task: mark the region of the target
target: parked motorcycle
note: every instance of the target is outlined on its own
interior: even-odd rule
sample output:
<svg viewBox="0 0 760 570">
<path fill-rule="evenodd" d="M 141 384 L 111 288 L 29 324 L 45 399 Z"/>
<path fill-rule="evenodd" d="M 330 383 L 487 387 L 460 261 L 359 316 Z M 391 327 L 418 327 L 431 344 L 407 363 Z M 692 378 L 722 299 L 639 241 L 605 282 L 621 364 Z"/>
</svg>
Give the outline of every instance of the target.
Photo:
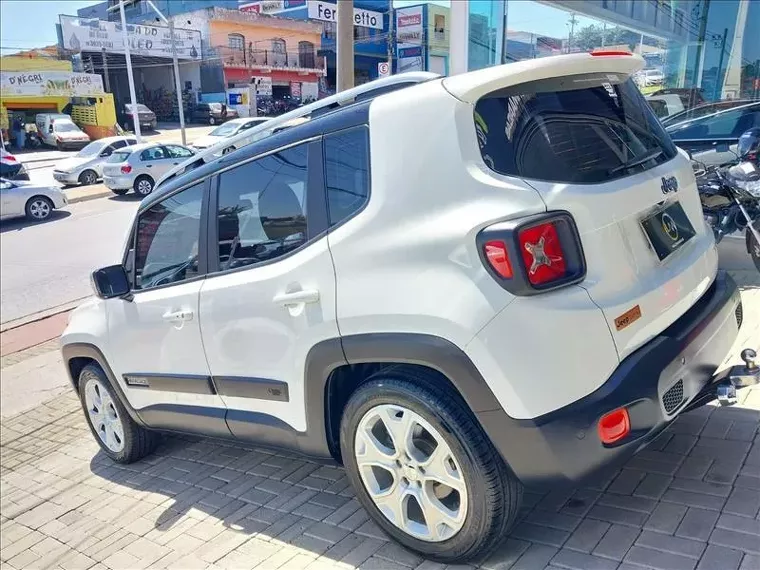
<svg viewBox="0 0 760 570">
<path fill-rule="evenodd" d="M 698 189 L 705 219 L 713 230 L 716 243 L 720 242 L 725 235 L 745 231 L 746 248 L 759 272 L 760 270 L 760 166 L 757 161 L 760 148 L 760 129 L 756 128 L 746 132 L 740 139 L 737 149 L 737 159 L 733 162 L 717 166 L 706 167 L 701 163 L 696 173 Z"/>
</svg>

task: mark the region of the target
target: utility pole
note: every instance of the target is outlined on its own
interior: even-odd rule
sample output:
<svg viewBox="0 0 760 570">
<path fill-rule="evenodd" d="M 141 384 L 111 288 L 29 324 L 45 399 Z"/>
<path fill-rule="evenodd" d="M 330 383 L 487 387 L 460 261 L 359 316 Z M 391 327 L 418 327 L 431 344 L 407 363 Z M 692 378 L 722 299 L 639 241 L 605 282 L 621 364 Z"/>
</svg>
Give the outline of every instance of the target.
<svg viewBox="0 0 760 570">
<path fill-rule="evenodd" d="M 179 72 L 173 21 L 169 21 L 154 4 L 152 0 L 148 0 L 148 3 L 164 23 L 168 25 L 170 33 L 170 38 L 172 50 L 173 66 L 175 82 L 175 87 L 178 104 L 178 110 L 180 123 L 182 144 L 186 145 L 186 138 L 184 114 L 180 75 Z"/>
<path fill-rule="evenodd" d="M 568 40 L 568 53 L 570 53 L 572 46 L 573 39 L 575 26 L 577 22 L 577 16 L 573 13 L 569 21 L 570 29 Z"/>
<path fill-rule="evenodd" d="M 338 3 L 337 26 L 337 54 L 336 61 L 337 65 L 336 80 L 337 93 L 354 87 L 354 39 L 353 35 L 354 27 L 354 19 L 353 0 L 342 0 Z"/>
<path fill-rule="evenodd" d="M 705 50 L 704 46 L 706 35 L 706 29 L 709 10 L 710 0 L 702 0 L 702 12 L 700 15 L 700 25 L 698 33 L 697 42 L 696 63 L 697 61 L 697 75 L 694 79 L 692 86 L 701 87 L 702 77 L 704 66 L 704 54 Z"/>
<path fill-rule="evenodd" d="M 106 92 L 111 92 L 110 85 L 109 71 L 108 67 L 107 56 L 105 48 L 102 48 L 102 55 L 104 75 Z"/>
<path fill-rule="evenodd" d="M 138 145 L 142 142 L 139 118 L 136 97 L 135 87 L 131 59 L 129 41 L 124 6 L 124 0 L 120 0 L 119 5 L 122 28 L 122 33 L 124 44 L 126 62 L 131 102 L 132 120 Z"/>
<path fill-rule="evenodd" d="M 715 100 L 719 99 L 723 84 L 721 80 L 721 72 L 723 64 L 726 43 L 728 32 L 728 28 L 725 28 L 722 37 L 720 45 L 720 56 L 716 76 L 713 97 Z"/>
</svg>

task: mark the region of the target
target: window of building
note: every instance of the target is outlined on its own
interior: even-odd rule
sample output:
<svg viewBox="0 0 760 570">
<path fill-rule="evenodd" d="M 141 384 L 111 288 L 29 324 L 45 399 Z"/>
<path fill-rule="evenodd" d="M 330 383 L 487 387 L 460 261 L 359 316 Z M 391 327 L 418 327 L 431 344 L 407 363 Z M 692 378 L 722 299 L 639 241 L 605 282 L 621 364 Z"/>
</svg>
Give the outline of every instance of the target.
<svg viewBox="0 0 760 570">
<path fill-rule="evenodd" d="M 362 26 L 354 26 L 354 40 L 367 40 L 370 36 L 370 29 Z"/>
<path fill-rule="evenodd" d="M 325 39 L 336 40 L 336 22 L 331 22 L 326 21 L 322 22 L 323 28 L 323 36 Z"/>
<path fill-rule="evenodd" d="M 439 41 L 445 41 L 445 28 L 446 27 L 445 20 L 445 15 L 441 14 L 436 14 L 434 17 L 434 38 Z"/>
<path fill-rule="evenodd" d="M 313 43 L 308 41 L 300 41 L 298 45 L 299 55 L 299 67 L 304 68 L 312 69 L 316 68 L 315 59 L 315 47 Z"/>
<path fill-rule="evenodd" d="M 368 145 L 367 131 L 365 127 L 357 127 L 326 136 L 324 142 L 325 173 L 327 190 L 329 219 L 331 227 L 349 217 L 361 209 L 367 200 L 369 192 Z"/>
<path fill-rule="evenodd" d="M 229 48 L 243 52 L 245 45 L 245 40 L 243 35 L 239 34 L 228 34 L 228 44 Z"/>
<path fill-rule="evenodd" d="M 136 226 L 135 261 L 135 279 L 134 288 L 140 290 L 183 281 L 198 276 L 198 264 L 201 209 L 203 198 L 203 184 L 198 184 L 165 199 L 141 213 Z"/>
<path fill-rule="evenodd" d="M 304 244 L 307 238 L 306 188 L 307 180 L 307 145 L 303 144 L 259 159 L 223 173 L 220 177 L 218 196 L 218 239 L 219 269 L 223 270 L 246 266 L 275 259 L 290 252 Z"/>
<path fill-rule="evenodd" d="M 286 53 L 286 41 L 283 39 L 272 39 L 272 51 L 275 53 L 282 54 Z"/>
</svg>

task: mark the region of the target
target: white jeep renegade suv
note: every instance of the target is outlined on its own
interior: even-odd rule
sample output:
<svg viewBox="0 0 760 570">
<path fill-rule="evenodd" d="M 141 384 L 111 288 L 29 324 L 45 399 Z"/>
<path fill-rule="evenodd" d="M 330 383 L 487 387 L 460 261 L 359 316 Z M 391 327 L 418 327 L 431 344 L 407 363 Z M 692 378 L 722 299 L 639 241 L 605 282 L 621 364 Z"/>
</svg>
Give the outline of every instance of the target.
<svg viewBox="0 0 760 570">
<path fill-rule="evenodd" d="M 92 278 L 98 297 L 75 310 L 62 340 L 64 360 L 91 428 L 104 453 L 119 463 L 137 461 L 155 448 L 155 430 L 186 432 L 282 447 L 343 464 L 363 506 L 391 537 L 428 557 L 451 563 L 487 553 L 505 536 L 519 509 L 522 486 L 572 484 L 603 467 L 623 461 L 653 438 L 680 413 L 714 397 L 717 382 L 712 375 L 736 338 L 742 311 L 736 283 L 717 269 L 717 251 L 703 220 L 689 159 L 678 152 L 631 79 L 643 60 L 629 54 L 577 54 L 511 64 L 446 78 L 425 74 L 399 75 L 350 90 L 273 120 L 310 119 L 168 180 L 141 203 L 120 264 L 95 271 Z"/>
</svg>

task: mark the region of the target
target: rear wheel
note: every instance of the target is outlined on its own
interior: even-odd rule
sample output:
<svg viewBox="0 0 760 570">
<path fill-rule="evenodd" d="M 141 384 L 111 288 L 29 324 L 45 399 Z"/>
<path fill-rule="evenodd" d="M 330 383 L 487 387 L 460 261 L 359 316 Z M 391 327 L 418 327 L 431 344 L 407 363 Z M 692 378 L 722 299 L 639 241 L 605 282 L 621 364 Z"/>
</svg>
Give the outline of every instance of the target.
<svg viewBox="0 0 760 570">
<path fill-rule="evenodd" d="M 133 188 L 135 192 L 141 196 L 146 196 L 150 195 L 153 189 L 154 183 L 153 179 L 149 176 L 145 175 L 141 175 L 135 180 Z"/>
<path fill-rule="evenodd" d="M 34 196 L 27 201 L 25 208 L 25 213 L 27 218 L 36 221 L 42 221 L 49 218 L 54 208 L 52 201 L 48 198 L 44 196 Z"/>
<path fill-rule="evenodd" d="M 216 123 L 215 117 L 211 116 L 209 118 L 209 124 L 211 125 L 215 125 Z"/>
<path fill-rule="evenodd" d="M 94 184 L 97 182 L 97 174 L 92 170 L 85 170 L 80 174 L 79 179 L 80 184 L 86 186 Z"/>
<path fill-rule="evenodd" d="M 432 373 L 409 368 L 398 367 L 372 377 L 352 395 L 345 409 L 341 424 L 341 452 L 348 476 L 361 503 L 381 528 L 402 545 L 436 561 L 447 563 L 461 562 L 486 555 L 498 545 L 515 519 L 521 500 L 522 486 L 510 472 L 469 410 L 457 395 L 442 387 L 440 377 Z"/>
<path fill-rule="evenodd" d="M 104 453 L 117 463 L 131 463 L 144 457 L 153 451 L 158 441 L 157 435 L 134 422 L 113 390 L 106 376 L 100 367 L 94 364 L 89 364 L 83 368 L 79 376 L 79 388 L 80 398 L 87 422 L 94 437 Z"/>
</svg>

